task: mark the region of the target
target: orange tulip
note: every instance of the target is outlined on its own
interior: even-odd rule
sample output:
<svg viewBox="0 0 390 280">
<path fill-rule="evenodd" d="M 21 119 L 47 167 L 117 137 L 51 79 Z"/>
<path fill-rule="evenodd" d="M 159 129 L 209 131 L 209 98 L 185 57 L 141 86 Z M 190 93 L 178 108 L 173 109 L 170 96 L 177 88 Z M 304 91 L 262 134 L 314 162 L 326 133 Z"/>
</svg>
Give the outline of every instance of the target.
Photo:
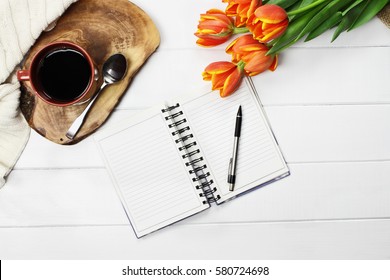
<svg viewBox="0 0 390 280">
<path fill-rule="evenodd" d="M 221 44 L 225 42 L 232 36 L 234 29 L 234 19 L 226 15 L 223 11 L 216 9 L 212 9 L 203 14 L 201 14 L 199 22 L 198 29 L 195 34 L 199 38 L 196 43 L 199 45 L 206 47 L 215 46 Z"/>
<path fill-rule="evenodd" d="M 236 63 L 241 60 L 244 55 L 250 53 L 248 52 L 263 50 L 268 50 L 268 49 L 265 45 L 260 43 L 256 40 L 255 40 L 251 34 L 247 34 L 237 38 L 228 45 L 225 52 L 232 55 L 232 61 Z"/>
<path fill-rule="evenodd" d="M 274 71 L 277 67 L 278 59 L 277 55 L 273 55 L 267 56 L 266 53 L 270 50 L 267 46 L 254 39 L 251 34 L 247 34 L 236 39 L 226 48 L 226 52 L 232 55 L 232 61 L 235 63 L 239 63 L 241 60 L 244 64 L 244 72 L 250 76 L 253 76 L 265 71 L 268 70 Z"/>
<path fill-rule="evenodd" d="M 246 22 L 249 17 L 249 16 L 253 14 L 256 8 L 262 5 L 262 0 L 223 0 L 223 2 L 227 2 L 229 4 L 228 5 L 225 11 L 228 16 L 232 16 L 236 17 L 236 20 L 235 24 L 238 28 L 239 27 L 246 25 Z"/>
<path fill-rule="evenodd" d="M 285 31 L 288 26 L 289 22 L 287 14 L 284 9 L 277 5 L 269 4 L 261 6 L 255 10 L 254 14 L 251 15 L 247 22 L 247 26 L 249 30 L 253 33 L 253 37 L 259 41 L 265 43 L 277 38 Z"/>
<path fill-rule="evenodd" d="M 273 56 L 268 56 L 266 55 L 267 51 L 255 51 L 243 57 L 243 61 L 247 61 L 244 68 L 245 72 L 250 76 L 254 76 L 267 70 L 267 69 L 272 71 L 276 70 L 278 63 L 278 59 L 277 55 Z"/>
<path fill-rule="evenodd" d="M 220 97 L 226 97 L 232 94 L 239 86 L 244 75 L 243 67 L 243 63 L 235 64 L 230 62 L 222 61 L 212 63 L 207 66 L 202 74 L 204 80 L 212 82 L 212 90 L 220 90 Z"/>
</svg>

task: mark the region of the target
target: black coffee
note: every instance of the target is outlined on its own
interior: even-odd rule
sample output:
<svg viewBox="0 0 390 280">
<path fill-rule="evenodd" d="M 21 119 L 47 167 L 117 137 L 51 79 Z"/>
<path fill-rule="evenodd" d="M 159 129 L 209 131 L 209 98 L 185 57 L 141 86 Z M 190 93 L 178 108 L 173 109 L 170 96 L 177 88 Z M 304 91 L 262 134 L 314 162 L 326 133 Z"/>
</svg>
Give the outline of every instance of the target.
<svg viewBox="0 0 390 280">
<path fill-rule="evenodd" d="M 51 52 L 42 59 L 38 67 L 38 79 L 41 85 L 41 89 L 47 97 L 49 99 L 61 102 L 68 102 L 76 99 L 82 95 L 89 85 L 92 74 L 90 66 L 87 59 L 78 51 L 68 48 L 62 48 Z"/>
</svg>

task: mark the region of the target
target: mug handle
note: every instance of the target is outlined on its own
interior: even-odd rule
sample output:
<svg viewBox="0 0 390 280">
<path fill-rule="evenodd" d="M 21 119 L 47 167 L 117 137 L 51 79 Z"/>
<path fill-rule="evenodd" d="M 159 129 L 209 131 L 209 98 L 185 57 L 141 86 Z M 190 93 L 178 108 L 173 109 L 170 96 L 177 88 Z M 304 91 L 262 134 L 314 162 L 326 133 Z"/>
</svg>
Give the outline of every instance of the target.
<svg viewBox="0 0 390 280">
<path fill-rule="evenodd" d="M 30 71 L 28 70 L 21 70 L 17 71 L 17 79 L 20 81 L 26 81 L 30 80 Z"/>
</svg>

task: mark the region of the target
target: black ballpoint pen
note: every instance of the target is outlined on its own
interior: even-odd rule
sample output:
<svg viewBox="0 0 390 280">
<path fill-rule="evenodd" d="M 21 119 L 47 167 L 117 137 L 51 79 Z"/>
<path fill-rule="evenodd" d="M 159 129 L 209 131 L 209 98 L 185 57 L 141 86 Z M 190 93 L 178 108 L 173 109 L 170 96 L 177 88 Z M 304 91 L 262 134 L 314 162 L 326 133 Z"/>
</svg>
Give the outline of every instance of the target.
<svg viewBox="0 0 390 280">
<path fill-rule="evenodd" d="M 236 176 L 236 167 L 238 151 L 238 147 L 241 131 L 242 116 L 241 105 L 240 105 L 237 113 L 236 120 L 234 136 L 233 154 L 229 164 L 228 178 L 227 180 L 229 187 L 229 191 L 234 191 L 235 182 Z"/>
</svg>

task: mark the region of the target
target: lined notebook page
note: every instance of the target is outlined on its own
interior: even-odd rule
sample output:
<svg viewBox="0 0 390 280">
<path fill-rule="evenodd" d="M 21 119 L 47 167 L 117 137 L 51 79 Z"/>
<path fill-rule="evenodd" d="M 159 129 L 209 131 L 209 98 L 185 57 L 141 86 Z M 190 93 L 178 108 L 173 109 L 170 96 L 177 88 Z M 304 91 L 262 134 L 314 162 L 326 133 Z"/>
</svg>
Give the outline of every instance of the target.
<svg viewBox="0 0 390 280">
<path fill-rule="evenodd" d="M 221 196 L 220 203 L 256 186 L 260 185 L 288 172 L 288 169 L 266 120 L 261 107 L 257 100 L 255 95 L 250 89 L 250 83 L 245 81 L 237 92 L 226 98 L 222 99 L 217 92 L 213 92 L 201 95 L 194 99 L 185 101 L 181 104 L 188 119 L 191 127 L 199 142 L 200 147 L 204 154 L 210 170 L 218 186 Z M 236 174 L 236 183 L 234 192 L 229 191 L 227 180 L 229 161 L 232 155 L 235 123 L 238 107 L 242 105 L 242 127 L 239 145 Z"/>
<path fill-rule="evenodd" d="M 195 189 L 181 158 L 168 130 L 166 122 L 157 108 L 154 112 L 125 121 L 116 127 L 105 130 L 96 136 L 96 138 L 118 191 L 120 198 L 137 236 L 140 237 L 153 231 L 189 216 L 209 207 L 209 205 L 204 205 Z"/>
</svg>

